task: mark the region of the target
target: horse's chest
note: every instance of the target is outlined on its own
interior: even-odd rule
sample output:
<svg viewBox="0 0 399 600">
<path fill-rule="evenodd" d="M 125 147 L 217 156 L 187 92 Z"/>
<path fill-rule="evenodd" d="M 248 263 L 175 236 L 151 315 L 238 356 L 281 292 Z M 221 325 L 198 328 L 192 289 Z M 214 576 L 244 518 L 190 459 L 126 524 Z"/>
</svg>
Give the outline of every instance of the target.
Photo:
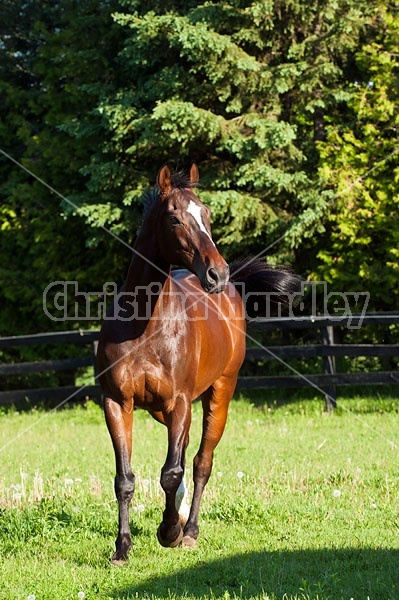
<svg viewBox="0 0 399 600">
<path fill-rule="evenodd" d="M 138 356 L 132 360 L 128 368 L 128 377 L 135 406 L 149 410 L 163 410 L 168 408 L 168 404 L 173 401 L 180 391 L 182 383 L 181 370 L 179 367 L 179 361 L 170 360 L 171 356 L 166 360 L 161 360 L 155 353 L 145 358 Z"/>
<path fill-rule="evenodd" d="M 108 348 L 107 362 L 114 365 L 108 375 L 108 381 L 113 380 L 109 387 L 117 392 L 124 400 L 133 400 L 135 406 L 152 411 L 167 410 L 178 396 L 183 392 L 188 396 L 193 391 L 200 352 L 200 345 L 194 336 L 189 336 L 181 323 L 175 320 L 163 322 L 162 331 L 152 331 L 151 327 L 147 328 L 145 335 L 136 340 L 128 342 Z M 189 350 L 188 345 L 189 341 L 193 342 Z"/>
</svg>

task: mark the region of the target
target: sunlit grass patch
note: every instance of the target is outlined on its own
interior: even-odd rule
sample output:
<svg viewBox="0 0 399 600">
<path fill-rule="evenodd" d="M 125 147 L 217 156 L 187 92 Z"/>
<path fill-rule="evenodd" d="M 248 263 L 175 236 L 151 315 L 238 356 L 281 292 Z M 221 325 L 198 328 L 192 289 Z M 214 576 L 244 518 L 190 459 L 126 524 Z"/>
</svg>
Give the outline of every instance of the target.
<svg viewBox="0 0 399 600">
<path fill-rule="evenodd" d="M 178 599 L 230 598 L 284 600 L 305 599 L 398 598 L 397 571 L 399 552 L 399 461 L 398 446 L 399 416 L 396 411 L 382 413 L 363 411 L 353 414 L 347 410 L 326 417 L 321 401 L 312 401 L 299 405 L 271 406 L 243 398 L 232 402 L 227 428 L 215 455 L 214 470 L 205 493 L 201 510 L 199 549 L 195 552 L 162 549 L 155 538 L 165 502 L 159 483 L 160 470 L 166 455 L 166 430 L 145 413 L 136 412 L 133 458 L 133 469 L 136 475 L 136 491 L 131 510 L 131 523 L 134 540 L 130 562 L 120 570 L 109 565 L 117 529 L 117 507 L 113 492 L 114 460 L 112 448 L 100 408 L 90 405 L 47 415 L 43 412 L 0 415 L 0 442 L 3 447 L 0 469 L 0 598 L 71 599 L 84 592 L 86 598 L 129 598 Z M 191 492 L 192 459 L 198 447 L 201 425 L 201 407 L 195 404 L 187 465 L 187 481 Z"/>
</svg>

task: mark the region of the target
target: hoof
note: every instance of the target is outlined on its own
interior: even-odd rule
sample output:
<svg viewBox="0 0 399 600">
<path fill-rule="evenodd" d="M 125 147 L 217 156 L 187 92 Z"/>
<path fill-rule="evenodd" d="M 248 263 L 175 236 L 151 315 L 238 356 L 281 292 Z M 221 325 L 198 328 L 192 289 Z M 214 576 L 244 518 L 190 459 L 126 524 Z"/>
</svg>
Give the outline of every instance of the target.
<svg viewBox="0 0 399 600">
<path fill-rule="evenodd" d="M 193 550 L 197 549 L 198 545 L 198 544 L 197 540 L 191 537 L 186 535 L 185 537 L 184 535 L 181 541 L 181 546 L 185 548 Z"/>
<path fill-rule="evenodd" d="M 128 559 L 128 553 L 132 545 L 131 539 L 129 534 L 122 534 L 118 536 L 115 545 L 116 549 L 114 554 L 111 559 L 111 563 L 119 566 L 124 564 Z"/>
<path fill-rule="evenodd" d="M 127 558 L 123 558 L 119 559 L 119 558 L 112 557 L 110 560 L 110 562 L 113 566 L 120 567 L 121 567 L 127 564 L 128 560 Z"/>
<path fill-rule="evenodd" d="M 161 532 L 162 524 L 158 526 L 157 533 L 157 538 L 160 544 L 164 547 L 168 547 L 173 548 L 179 545 L 182 540 L 183 536 L 183 531 L 181 527 L 179 522 L 177 526 L 179 530 L 177 537 L 175 539 L 171 540 L 166 539 L 162 537 Z"/>
<path fill-rule="evenodd" d="M 128 550 L 126 551 L 117 550 L 114 554 L 110 560 L 110 563 L 115 566 L 121 566 L 125 565 L 128 561 Z"/>
</svg>

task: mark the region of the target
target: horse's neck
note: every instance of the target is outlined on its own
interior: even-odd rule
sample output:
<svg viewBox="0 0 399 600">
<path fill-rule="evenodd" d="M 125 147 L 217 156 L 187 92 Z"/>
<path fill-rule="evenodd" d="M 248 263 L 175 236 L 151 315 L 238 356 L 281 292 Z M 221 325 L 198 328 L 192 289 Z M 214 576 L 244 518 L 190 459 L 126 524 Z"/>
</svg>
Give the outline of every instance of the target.
<svg viewBox="0 0 399 600">
<path fill-rule="evenodd" d="M 156 237 L 154 233 L 156 229 L 156 213 L 158 209 L 158 205 L 154 202 L 147 215 L 144 219 L 140 232 L 135 242 L 132 257 L 125 282 L 124 287 L 125 291 L 135 293 L 137 287 L 145 287 L 158 284 L 163 287 L 169 276 L 171 265 L 162 258 Z"/>
<path fill-rule="evenodd" d="M 123 287 L 125 292 L 130 293 L 136 293 L 137 289 L 148 288 L 152 286 L 154 289 L 157 287 L 163 288 L 169 276 L 170 270 L 170 265 L 164 261 L 158 260 L 156 256 L 141 256 L 134 253 L 132 257 L 125 282 Z"/>
<path fill-rule="evenodd" d="M 140 235 L 136 242 L 125 282 L 123 286 L 124 293 L 127 303 L 131 302 L 130 294 L 135 297 L 134 307 L 141 320 L 143 318 L 144 310 L 146 315 L 150 316 L 159 296 L 162 291 L 168 291 L 170 284 L 170 276 L 171 265 L 161 257 L 155 240 L 147 235 Z M 151 305 L 150 314 L 148 311 Z"/>
</svg>

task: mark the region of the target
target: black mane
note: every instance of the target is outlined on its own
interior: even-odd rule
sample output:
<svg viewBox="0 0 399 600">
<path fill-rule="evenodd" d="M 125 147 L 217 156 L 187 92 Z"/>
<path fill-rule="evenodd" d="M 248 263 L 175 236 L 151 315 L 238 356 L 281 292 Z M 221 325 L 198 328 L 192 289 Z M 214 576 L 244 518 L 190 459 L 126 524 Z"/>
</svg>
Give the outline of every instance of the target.
<svg viewBox="0 0 399 600">
<path fill-rule="evenodd" d="M 194 188 L 199 184 L 196 182 L 192 182 L 187 174 L 181 171 L 180 171 L 172 174 L 171 181 L 173 188 L 181 190 L 189 188 Z"/>
<path fill-rule="evenodd" d="M 149 213 L 153 205 L 159 196 L 159 190 L 157 186 L 153 188 L 145 191 L 142 197 L 141 201 L 143 208 L 143 212 L 142 217 L 143 221 Z"/>
</svg>

